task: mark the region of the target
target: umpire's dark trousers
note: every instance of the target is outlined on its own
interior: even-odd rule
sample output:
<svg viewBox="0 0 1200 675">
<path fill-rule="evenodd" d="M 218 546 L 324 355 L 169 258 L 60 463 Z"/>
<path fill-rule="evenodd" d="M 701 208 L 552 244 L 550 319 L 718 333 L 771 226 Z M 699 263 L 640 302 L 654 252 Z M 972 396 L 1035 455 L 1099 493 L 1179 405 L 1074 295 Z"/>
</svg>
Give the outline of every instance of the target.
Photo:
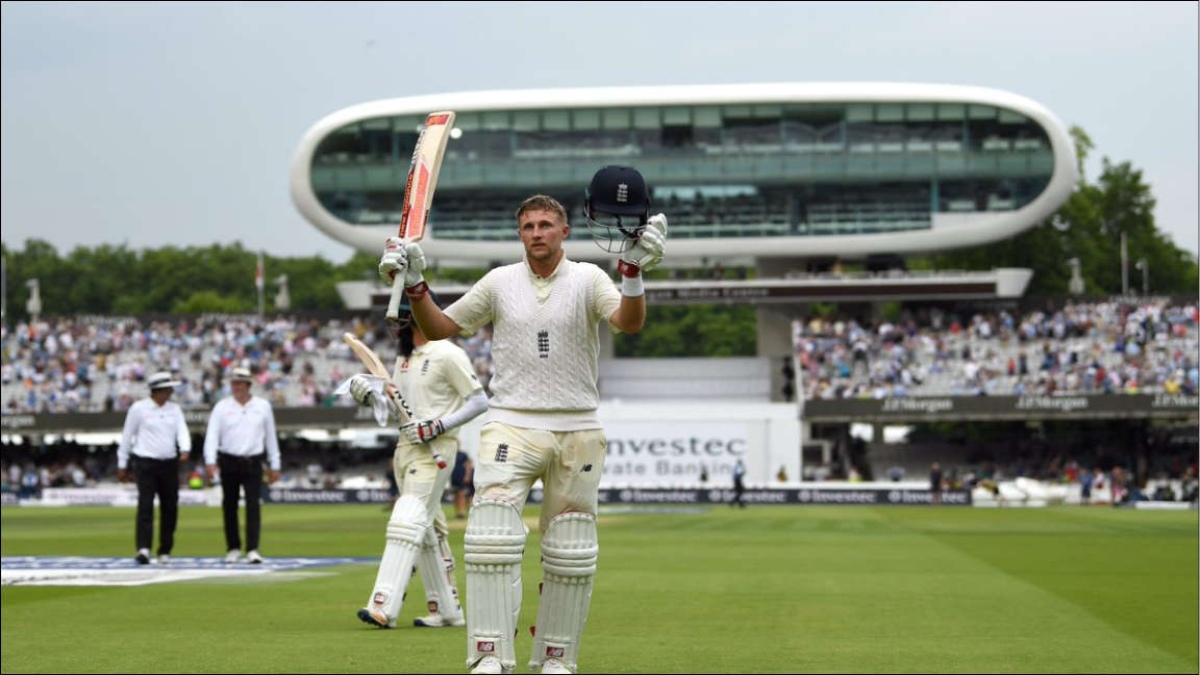
<svg viewBox="0 0 1200 675">
<path fill-rule="evenodd" d="M 174 458 L 161 460 L 135 456 L 133 460 L 138 492 L 138 500 L 135 537 L 137 550 L 151 549 L 153 541 L 154 500 L 157 494 L 160 507 L 159 544 L 157 555 L 168 555 L 172 552 L 174 544 L 174 536 L 177 524 L 179 493 L 178 459 Z"/>
<path fill-rule="evenodd" d="M 243 490 L 246 504 L 246 551 L 258 550 L 260 541 L 261 515 L 261 490 L 263 482 L 263 454 L 245 457 L 218 452 L 218 465 L 222 487 L 223 499 L 222 503 L 226 544 L 226 550 L 241 550 L 241 542 L 238 519 L 239 499 Z"/>
</svg>

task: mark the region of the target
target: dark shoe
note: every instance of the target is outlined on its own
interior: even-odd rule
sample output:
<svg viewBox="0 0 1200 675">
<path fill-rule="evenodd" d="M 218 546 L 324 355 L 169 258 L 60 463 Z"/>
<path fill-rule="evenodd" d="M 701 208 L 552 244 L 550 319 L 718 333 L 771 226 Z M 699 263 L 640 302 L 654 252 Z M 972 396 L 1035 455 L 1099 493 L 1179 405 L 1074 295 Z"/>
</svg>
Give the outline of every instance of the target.
<svg viewBox="0 0 1200 675">
<path fill-rule="evenodd" d="M 140 549 L 137 553 L 135 557 L 135 562 L 139 565 L 146 565 L 150 564 L 150 554 L 148 549 Z"/>
<path fill-rule="evenodd" d="M 357 611 L 357 617 L 363 622 L 376 627 L 384 629 L 390 629 L 395 627 L 395 622 L 390 620 L 381 612 L 373 608 L 364 608 Z"/>
</svg>

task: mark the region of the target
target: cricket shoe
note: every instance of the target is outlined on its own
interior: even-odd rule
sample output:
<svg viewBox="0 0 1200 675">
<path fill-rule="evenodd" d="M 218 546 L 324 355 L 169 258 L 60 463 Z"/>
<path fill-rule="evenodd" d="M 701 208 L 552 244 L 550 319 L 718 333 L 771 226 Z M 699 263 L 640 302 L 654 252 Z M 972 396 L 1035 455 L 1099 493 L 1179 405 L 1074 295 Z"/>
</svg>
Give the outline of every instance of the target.
<svg viewBox="0 0 1200 675">
<path fill-rule="evenodd" d="M 389 620 L 383 613 L 376 609 L 372 608 L 363 608 L 357 611 L 357 616 L 362 622 L 384 629 L 389 629 L 394 628 L 396 624 L 394 620 Z"/>
<path fill-rule="evenodd" d="M 257 550 L 250 550 L 246 556 L 246 561 L 250 564 L 263 564 L 264 560 Z"/>
<path fill-rule="evenodd" d="M 240 558 L 240 551 L 237 549 L 230 549 L 227 553 L 224 559 L 226 564 L 235 564 L 239 562 Z"/>
<path fill-rule="evenodd" d="M 461 618 L 454 620 L 448 620 L 440 614 L 430 614 L 429 616 L 414 618 L 413 625 L 417 627 L 460 627 L 465 626 L 465 620 Z"/>
<path fill-rule="evenodd" d="M 158 557 L 158 564 L 164 566 L 169 566 L 170 564 L 171 558 L 169 554 L 160 554 Z"/>
<path fill-rule="evenodd" d="M 543 675 L 554 674 L 558 675 L 567 674 L 574 675 L 574 671 L 560 660 L 555 658 L 550 658 L 543 663 L 540 671 Z"/>
<path fill-rule="evenodd" d="M 135 557 L 135 562 L 139 565 L 146 565 L 150 564 L 150 554 L 148 549 L 140 549 L 137 553 Z"/>
<path fill-rule="evenodd" d="M 504 668 L 499 658 L 494 656 L 483 656 L 469 672 L 473 675 L 504 675 L 512 673 L 513 670 Z"/>
</svg>

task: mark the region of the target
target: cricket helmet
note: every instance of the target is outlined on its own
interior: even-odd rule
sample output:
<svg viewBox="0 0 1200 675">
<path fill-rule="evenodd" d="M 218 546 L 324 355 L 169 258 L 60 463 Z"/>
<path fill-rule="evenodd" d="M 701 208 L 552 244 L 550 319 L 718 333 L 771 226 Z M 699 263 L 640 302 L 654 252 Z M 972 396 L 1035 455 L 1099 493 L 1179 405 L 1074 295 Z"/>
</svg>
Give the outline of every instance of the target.
<svg viewBox="0 0 1200 675">
<path fill-rule="evenodd" d="M 590 234 L 599 247 L 610 253 L 620 253 L 628 249 L 640 236 L 647 222 L 650 206 L 650 194 L 644 178 L 636 168 L 609 164 L 595 174 L 585 192 L 584 213 Z"/>
</svg>

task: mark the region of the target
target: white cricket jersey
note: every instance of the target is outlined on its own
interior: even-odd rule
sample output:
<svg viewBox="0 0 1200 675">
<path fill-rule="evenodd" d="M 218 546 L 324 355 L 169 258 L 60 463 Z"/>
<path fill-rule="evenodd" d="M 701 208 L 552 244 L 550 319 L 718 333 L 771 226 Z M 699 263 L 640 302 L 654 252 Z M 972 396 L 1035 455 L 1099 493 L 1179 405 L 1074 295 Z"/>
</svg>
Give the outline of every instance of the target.
<svg viewBox="0 0 1200 675">
<path fill-rule="evenodd" d="M 459 409 L 471 395 L 483 391 L 469 358 L 461 348 L 449 341 L 438 340 L 416 347 L 410 357 L 397 356 L 392 379 L 399 388 L 403 397 L 412 409 L 415 420 L 442 419 Z M 441 437 L 457 438 L 460 427 L 445 430 Z"/>
<path fill-rule="evenodd" d="M 599 400 L 598 388 L 599 322 L 609 320 L 620 304 L 621 297 L 610 277 L 594 264 L 563 259 L 549 278 L 538 278 L 524 261 L 491 270 L 461 298 L 444 311 L 461 329 L 461 335 L 471 335 L 488 323 L 493 323 L 492 357 L 495 365 L 488 419 L 517 426 L 562 431 L 601 428 L 596 411 Z"/>
<path fill-rule="evenodd" d="M 233 397 L 229 396 L 217 402 L 211 413 L 207 427 L 204 445 L 205 464 L 217 464 L 217 452 L 242 457 L 250 457 L 266 453 L 270 470 L 280 471 L 281 460 L 273 412 L 270 403 L 262 398 L 253 395 L 244 406 Z"/>
<path fill-rule="evenodd" d="M 160 460 L 176 458 L 178 452 L 191 452 L 191 440 L 181 408 L 177 403 L 169 400 L 161 406 L 148 397 L 133 403 L 127 412 L 121 441 L 118 451 L 118 468 L 123 469 L 127 468 L 130 455 Z"/>
</svg>

